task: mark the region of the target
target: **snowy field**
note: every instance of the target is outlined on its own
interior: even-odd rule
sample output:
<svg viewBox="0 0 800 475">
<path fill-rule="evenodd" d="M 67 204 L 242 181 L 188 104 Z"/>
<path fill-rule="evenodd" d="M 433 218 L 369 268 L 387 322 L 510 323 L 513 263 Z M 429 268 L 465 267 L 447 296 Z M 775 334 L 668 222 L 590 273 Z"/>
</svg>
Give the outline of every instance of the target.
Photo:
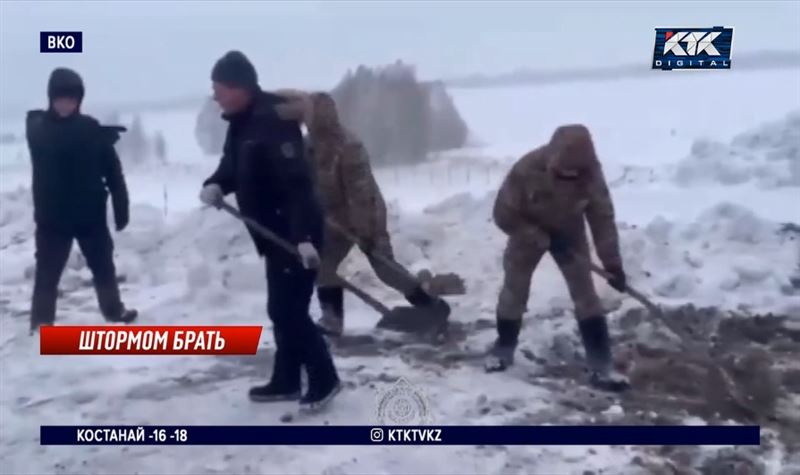
<svg viewBox="0 0 800 475">
<path fill-rule="evenodd" d="M 460 273 L 466 279 L 467 295 L 450 299 L 457 335 L 441 349 L 405 342 L 401 336 L 372 330 L 379 316 L 348 295 L 346 329 L 355 345 L 332 344 L 346 388 L 327 413 L 304 422 L 280 420 L 293 405 L 262 406 L 247 402 L 247 388 L 267 378 L 274 347 L 267 330 L 256 357 L 42 357 L 26 329 L 34 266 L 28 160 L 24 145 L 3 145 L 0 154 L 0 473 L 139 473 L 143 474 L 284 473 L 733 473 L 800 474 L 800 219 L 800 70 L 774 72 L 654 73 L 655 79 L 494 89 L 450 91 L 474 135 L 469 149 L 449 152 L 416 167 L 380 169 L 376 173 L 390 206 L 393 241 L 399 260 L 413 269 Z M 269 447 L 40 447 L 37 440 L 41 424 L 374 424 L 378 396 L 402 376 L 426 395 L 434 418 L 440 424 L 651 423 L 714 423 L 765 422 L 713 404 L 712 396 L 665 399 L 671 388 L 686 396 L 686 384 L 667 385 L 679 364 L 670 371 L 629 348 L 647 347 L 652 355 L 678 348 L 657 324 L 637 316 L 635 302 L 619 295 L 598 280 L 599 291 L 610 312 L 614 335 L 627 345 L 617 355 L 641 392 L 615 399 L 589 390 L 581 380 L 576 331 L 566 288 L 552 261 L 545 259 L 535 275 L 518 364 L 506 374 L 483 374 L 479 357 L 494 338 L 494 309 L 500 284 L 504 237 L 491 223 L 491 207 L 498 184 L 515 158 L 546 141 L 556 126 L 580 121 L 591 128 L 616 203 L 624 258 L 630 283 L 669 309 L 689 304 L 718 310 L 686 317 L 676 309 L 675 319 L 707 317 L 690 325 L 718 325 L 730 345 L 774 352 L 775 395 L 769 397 L 769 424 L 758 452 L 731 448 L 675 449 L 652 447 Z M 117 260 L 125 303 L 140 310 L 140 324 L 263 324 L 268 329 L 262 268 L 242 227 L 220 212 L 200 209 L 196 198 L 201 181 L 216 167 L 216 157 L 203 156 L 193 138 L 196 110 L 142 115 L 147 132 L 164 131 L 171 165 L 127 170 L 132 202 L 130 227 L 116 236 Z M 58 323 L 95 325 L 100 319 L 84 262 L 75 250 L 61 283 Z M 380 285 L 362 256 L 354 251 L 340 271 L 390 305 L 401 304 L 401 297 Z M 749 316 L 771 313 L 780 318 L 765 338 L 750 335 L 774 321 Z M 693 366 L 678 377 L 702 383 L 705 373 Z M 746 393 L 747 405 L 762 400 Z"/>
</svg>

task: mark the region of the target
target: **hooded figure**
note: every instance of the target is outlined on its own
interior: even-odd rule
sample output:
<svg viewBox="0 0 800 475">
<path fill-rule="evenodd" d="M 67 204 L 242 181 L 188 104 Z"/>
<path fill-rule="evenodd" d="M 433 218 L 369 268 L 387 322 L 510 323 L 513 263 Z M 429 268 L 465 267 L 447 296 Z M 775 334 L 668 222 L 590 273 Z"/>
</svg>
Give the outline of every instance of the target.
<svg viewBox="0 0 800 475">
<path fill-rule="evenodd" d="M 606 270 L 613 276 L 608 282 L 617 290 L 625 291 L 625 280 L 612 200 L 588 129 L 582 125 L 566 125 L 556 129 L 549 143 L 525 155 L 514 165 L 502 184 L 494 205 L 493 215 L 495 223 L 509 237 L 503 258 L 504 280 L 497 307 L 497 323 L 498 337 L 487 365 L 488 370 L 503 370 L 512 363 L 523 315 L 527 307 L 532 274 L 545 253 L 549 252 L 556 262 L 565 279 L 575 306 L 575 312 L 594 383 L 606 388 L 620 389 L 628 385 L 623 377 L 613 372 L 607 322 L 586 261 L 590 253 L 584 222 L 588 221 L 597 253 Z"/>
<path fill-rule="evenodd" d="M 128 195 L 121 164 L 114 148 L 122 128 L 101 126 L 94 118 L 80 113 L 80 106 L 85 92 L 83 82 L 77 72 L 59 67 L 53 71 L 48 82 L 49 109 L 28 111 L 26 119 L 26 135 L 32 162 L 32 189 L 36 230 L 36 268 L 30 326 L 34 330 L 42 324 L 54 324 L 58 283 L 69 256 L 73 240 L 77 241 L 91 271 L 101 312 L 107 320 L 115 322 L 131 322 L 136 316 L 136 310 L 126 310 L 120 299 L 113 259 L 113 243 L 107 224 L 107 197 L 111 194 L 116 230 L 121 231 L 127 226 L 129 218 Z"/>
<path fill-rule="evenodd" d="M 318 324 L 327 334 L 340 335 L 343 331 L 344 309 L 344 292 L 336 273 L 338 268 L 355 244 L 349 237 L 358 238 L 358 245 L 368 258 L 373 269 L 381 281 L 404 295 L 413 306 L 426 309 L 432 318 L 446 321 L 450 311 L 448 304 L 443 299 L 430 295 L 409 273 L 397 271 L 399 264 L 389 265 L 375 255 L 395 261 L 387 224 L 387 208 L 380 189 L 373 175 L 368 154 L 362 142 L 341 124 L 334 99 L 329 94 L 321 92 L 309 94 L 294 90 L 280 90 L 280 94 L 290 101 L 278 110 L 282 115 L 304 121 L 307 127 L 311 163 L 316 171 L 316 185 L 325 211 L 327 224 L 326 237 L 317 284 L 317 293 L 323 315 Z M 344 229 L 348 235 L 341 233 L 340 228 Z"/>
</svg>

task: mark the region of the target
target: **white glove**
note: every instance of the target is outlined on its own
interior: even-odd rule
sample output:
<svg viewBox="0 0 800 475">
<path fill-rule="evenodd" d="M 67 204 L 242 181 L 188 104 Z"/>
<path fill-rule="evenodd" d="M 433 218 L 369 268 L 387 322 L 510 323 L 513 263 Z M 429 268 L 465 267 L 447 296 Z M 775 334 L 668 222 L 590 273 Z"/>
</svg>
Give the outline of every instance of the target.
<svg viewBox="0 0 800 475">
<path fill-rule="evenodd" d="M 220 186 L 216 184 L 210 184 L 203 187 L 200 193 L 199 198 L 201 202 L 207 205 L 212 206 L 219 208 L 219 206 L 222 202 L 224 198 L 224 194 Z"/>
<path fill-rule="evenodd" d="M 315 269 L 319 267 L 320 263 L 320 258 L 318 253 L 314 246 L 309 242 L 303 242 L 296 246 L 301 259 L 303 267 L 307 269 Z"/>
</svg>

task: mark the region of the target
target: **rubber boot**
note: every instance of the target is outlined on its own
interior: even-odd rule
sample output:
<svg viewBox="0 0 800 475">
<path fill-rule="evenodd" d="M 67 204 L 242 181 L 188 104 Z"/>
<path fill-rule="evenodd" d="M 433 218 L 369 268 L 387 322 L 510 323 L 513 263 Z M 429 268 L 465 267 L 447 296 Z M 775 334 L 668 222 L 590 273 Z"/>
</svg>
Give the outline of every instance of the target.
<svg viewBox="0 0 800 475">
<path fill-rule="evenodd" d="M 590 383 L 599 389 L 618 392 L 627 389 L 630 384 L 627 378 L 614 370 L 609 332 L 606 317 L 602 315 L 590 317 L 579 321 L 579 329 L 585 350 L 588 369 L 590 373 Z"/>
<path fill-rule="evenodd" d="M 516 348 L 521 327 L 521 319 L 507 319 L 497 318 L 497 328 L 498 336 L 491 349 L 485 363 L 485 370 L 488 372 L 497 372 L 504 371 L 514 363 L 514 355 Z"/>
</svg>

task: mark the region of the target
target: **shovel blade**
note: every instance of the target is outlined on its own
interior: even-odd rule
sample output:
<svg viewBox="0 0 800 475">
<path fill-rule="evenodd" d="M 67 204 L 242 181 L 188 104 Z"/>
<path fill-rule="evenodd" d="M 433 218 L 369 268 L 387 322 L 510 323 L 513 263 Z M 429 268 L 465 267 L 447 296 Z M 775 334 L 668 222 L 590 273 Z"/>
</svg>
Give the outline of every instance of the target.
<svg viewBox="0 0 800 475">
<path fill-rule="evenodd" d="M 418 272 L 417 277 L 425 291 L 431 295 L 439 296 L 454 295 L 464 295 L 466 291 L 464 280 L 457 274 L 453 273 L 437 274 L 432 274 L 430 271 L 425 270 Z"/>
<path fill-rule="evenodd" d="M 435 309 L 430 309 L 407 306 L 399 306 L 393 308 L 381 318 L 377 325 L 378 328 L 409 333 L 428 333 L 434 331 L 441 331 L 446 327 L 447 321 L 447 314 L 443 314 Z"/>
</svg>

